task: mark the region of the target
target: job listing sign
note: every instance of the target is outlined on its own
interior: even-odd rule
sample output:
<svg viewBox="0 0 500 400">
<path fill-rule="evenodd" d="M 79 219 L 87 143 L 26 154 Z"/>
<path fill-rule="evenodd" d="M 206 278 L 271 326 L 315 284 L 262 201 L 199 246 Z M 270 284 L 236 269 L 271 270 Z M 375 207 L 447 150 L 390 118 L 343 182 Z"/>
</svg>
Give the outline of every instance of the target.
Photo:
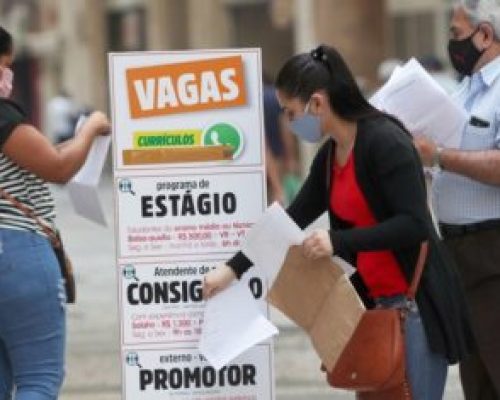
<svg viewBox="0 0 500 400">
<path fill-rule="evenodd" d="M 112 111 L 116 249 L 116 262 L 120 317 L 123 389 L 123 398 L 129 400 L 175 399 L 224 400 L 274 400 L 273 348 L 270 341 L 257 345 L 220 370 L 214 369 L 196 349 L 203 327 L 204 303 L 201 293 L 203 275 L 232 256 L 240 247 L 247 232 L 266 209 L 261 68 L 260 49 L 232 49 L 173 52 L 114 53 L 109 55 L 110 98 Z M 262 309 L 268 311 L 263 295 L 266 283 L 256 270 L 250 270 L 243 278 Z"/>
</svg>

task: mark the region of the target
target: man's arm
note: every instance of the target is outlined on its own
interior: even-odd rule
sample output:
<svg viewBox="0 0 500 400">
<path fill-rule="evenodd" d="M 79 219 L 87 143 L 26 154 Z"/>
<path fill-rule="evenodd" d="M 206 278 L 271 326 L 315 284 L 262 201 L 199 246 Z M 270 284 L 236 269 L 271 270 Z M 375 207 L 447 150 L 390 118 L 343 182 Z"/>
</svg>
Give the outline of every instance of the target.
<svg viewBox="0 0 500 400">
<path fill-rule="evenodd" d="M 500 185 L 500 150 L 494 149 L 479 151 L 473 151 L 450 149 L 441 149 L 439 152 L 435 143 L 429 139 L 422 136 L 414 140 L 415 145 L 425 166 L 433 166 L 437 160 L 444 170 L 462 175 L 486 184 L 495 185 Z"/>
<path fill-rule="evenodd" d="M 440 152 L 439 159 L 439 163 L 444 170 L 460 174 L 483 183 L 493 185 L 500 185 L 500 150 L 468 151 L 449 149 L 444 149 Z"/>
</svg>

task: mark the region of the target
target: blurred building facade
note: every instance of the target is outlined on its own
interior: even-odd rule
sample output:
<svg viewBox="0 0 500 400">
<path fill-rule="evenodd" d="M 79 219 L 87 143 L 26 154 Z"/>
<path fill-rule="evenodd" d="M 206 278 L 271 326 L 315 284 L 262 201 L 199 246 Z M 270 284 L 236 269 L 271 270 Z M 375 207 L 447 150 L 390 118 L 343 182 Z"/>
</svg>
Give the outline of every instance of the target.
<svg viewBox="0 0 500 400">
<path fill-rule="evenodd" d="M 0 23 L 13 32 L 16 43 L 17 61 L 15 67 L 18 97 L 30 111 L 34 123 L 44 128 L 44 104 L 62 88 L 81 104 L 100 109 L 107 109 L 107 52 L 116 51 L 161 50 L 239 47 L 262 47 L 264 70 L 273 76 L 285 60 L 294 53 L 308 50 L 319 43 L 332 44 L 340 50 L 356 75 L 367 89 L 376 87 L 376 68 L 382 60 L 389 57 L 402 58 L 434 54 L 446 60 L 446 45 L 451 0 L 11 0 L 0 0 Z"/>
</svg>

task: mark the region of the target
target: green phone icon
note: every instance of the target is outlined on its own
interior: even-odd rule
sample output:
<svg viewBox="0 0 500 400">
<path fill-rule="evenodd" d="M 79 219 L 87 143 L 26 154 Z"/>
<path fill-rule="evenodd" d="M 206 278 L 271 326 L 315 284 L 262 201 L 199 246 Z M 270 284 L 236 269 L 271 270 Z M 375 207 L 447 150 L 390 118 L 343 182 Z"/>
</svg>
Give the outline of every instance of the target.
<svg viewBox="0 0 500 400">
<path fill-rule="evenodd" d="M 243 136 L 239 130 L 234 126 L 228 123 L 218 123 L 211 126 L 205 130 L 203 137 L 203 143 L 205 146 L 216 145 L 225 145 L 231 147 L 233 150 L 233 159 L 237 158 L 240 155 L 244 145 Z"/>
</svg>

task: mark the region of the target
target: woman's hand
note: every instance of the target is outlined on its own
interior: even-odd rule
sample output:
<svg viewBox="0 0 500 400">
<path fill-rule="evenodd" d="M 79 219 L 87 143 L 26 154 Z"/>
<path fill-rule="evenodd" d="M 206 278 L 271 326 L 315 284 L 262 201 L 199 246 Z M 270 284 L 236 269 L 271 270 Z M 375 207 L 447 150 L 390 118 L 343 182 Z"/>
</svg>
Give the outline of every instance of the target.
<svg viewBox="0 0 500 400">
<path fill-rule="evenodd" d="M 111 126 L 108 117 L 103 113 L 99 111 L 94 111 L 88 118 L 84 125 L 87 125 L 91 134 L 95 137 L 101 135 L 105 136 L 105 135 L 109 134 L 111 130 Z"/>
<path fill-rule="evenodd" d="M 311 259 L 315 260 L 326 256 L 331 257 L 334 251 L 331 241 L 330 236 L 328 230 L 320 229 L 315 231 L 305 239 L 302 245 L 303 247 L 303 253 L 305 257 Z"/>
<path fill-rule="evenodd" d="M 202 290 L 204 299 L 207 299 L 214 296 L 214 295 L 228 287 L 236 277 L 236 275 L 232 269 L 226 264 L 220 264 L 219 266 L 207 273 L 204 277 Z"/>
</svg>

